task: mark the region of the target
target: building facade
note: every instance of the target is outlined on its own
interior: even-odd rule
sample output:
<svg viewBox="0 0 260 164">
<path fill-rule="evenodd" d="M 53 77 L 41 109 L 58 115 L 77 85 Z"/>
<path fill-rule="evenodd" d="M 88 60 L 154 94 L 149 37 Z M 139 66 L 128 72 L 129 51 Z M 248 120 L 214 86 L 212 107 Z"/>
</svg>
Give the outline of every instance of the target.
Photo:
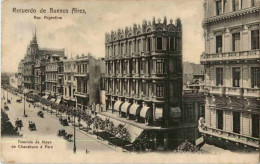
<svg viewBox="0 0 260 164">
<path fill-rule="evenodd" d="M 77 85 L 76 77 L 74 76 L 77 72 L 77 68 L 75 59 L 71 58 L 72 59 L 65 60 L 63 61 L 64 71 L 64 82 L 63 97 L 64 101 L 67 106 L 71 106 L 75 107 L 76 101 L 74 93 L 75 93 L 76 89 L 76 83 Z"/>
<path fill-rule="evenodd" d="M 171 19 L 168 24 L 165 16 L 162 22 L 159 18 L 156 22 L 154 17 L 152 22 L 144 20 L 141 26 L 136 24 L 129 28 L 127 26 L 124 30 L 118 29 L 117 31 L 113 31 L 105 36 L 105 47 L 106 53 L 105 57 L 106 71 L 103 82 L 105 90 L 105 112 L 100 113 L 110 119 L 120 120 L 121 124 L 124 124 L 127 129 L 131 127 L 130 131 L 134 133 L 136 137 L 144 135 L 149 137 L 152 149 L 164 149 L 172 148 L 182 141 L 177 141 L 180 136 L 180 130 L 182 99 L 182 27 L 180 19 L 176 19 L 175 25 Z M 133 138 L 131 142 L 134 143 L 137 138 Z"/>
<path fill-rule="evenodd" d="M 260 49 L 259 35 L 260 29 L 260 18 L 259 11 L 260 4 L 258 0 L 234 0 L 230 1 L 218 0 L 206 0 L 204 4 L 205 14 L 205 18 L 203 22 L 205 41 L 205 51 L 201 56 L 201 63 L 206 67 L 205 87 L 207 91 L 205 106 L 205 124 L 201 124 L 199 128 L 204 137 L 207 142 L 212 142 L 221 146 L 235 150 L 239 147 L 249 149 L 259 149 L 259 126 L 260 102 L 259 98 L 260 92 Z M 210 137 L 218 138 L 217 141 L 210 139 Z"/>
<path fill-rule="evenodd" d="M 23 73 L 24 67 L 23 69 L 24 66 L 23 61 L 22 59 L 19 63 L 18 68 L 18 89 L 22 89 L 23 87 L 23 82 L 24 80 Z"/>
<path fill-rule="evenodd" d="M 56 54 L 52 54 L 54 55 L 49 55 L 47 56 L 48 60 L 48 62 L 46 62 L 46 68 L 45 72 L 46 86 L 45 94 L 55 99 L 62 96 L 63 94 L 62 84 L 63 78 L 63 67 L 62 60 L 66 57 Z"/>
<path fill-rule="evenodd" d="M 18 77 L 22 78 L 21 82 L 21 86 L 25 88 L 33 91 L 41 95 L 45 94 L 45 85 L 46 87 L 45 80 L 45 70 L 46 62 L 49 62 L 52 55 L 56 54 L 57 55 L 64 56 L 64 49 L 55 49 L 43 48 L 39 48 L 37 41 L 36 30 L 35 32 L 32 39 L 27 47 L 27 50 L 24 59 L 21 60 L 18 67 Z"/>
<path fill-rule="evenodd" d="M 156 24 L 154 17 L 153 21 L 148 23 L 144 19 L 142 26 L 134 24 L 133 28 L 125 28 L 125 31 L 121 30 L 107 34 L 105 42 L 106 46 L 106 74 L 105 78 L 106 90 L 106 108 L 123 116 L 132 117 L 133 119 L 137 119 L 150 125 L 154 125 L 158 123 L 161 126 L 168 126 L 170 123 L 170 109 L 181 106 L 182 98 L 181 94 L 182 90 L 182 31 L 180 18 L 176 20 L 176 24 L 174 26 L 172 19 L 168 25 L 167 22 L 166 17 L 162 23 L 160 18 Z M 134 106 L 132 110 L 130 110 L 130 106 Z"/>
<path fill-rule="evenodd" d="M 83 53 L 81 57 L 77 56 L 75 60 L 76 64 L 76 74 L 75 72 L 74 76 L 76 79 L 76 90 L 74 94 L 76 98 L 76 105 L 77 109 L 81 109 L 85 111 L 89 107 L 94 103 L 96 104 L 99 103 L 99 99 L 100 99 L 99 95 L 99 91 L 101 72 L 100 61 L 96 59 L 90 54 L 89 53 L 86 57 Z"/>
</svg>

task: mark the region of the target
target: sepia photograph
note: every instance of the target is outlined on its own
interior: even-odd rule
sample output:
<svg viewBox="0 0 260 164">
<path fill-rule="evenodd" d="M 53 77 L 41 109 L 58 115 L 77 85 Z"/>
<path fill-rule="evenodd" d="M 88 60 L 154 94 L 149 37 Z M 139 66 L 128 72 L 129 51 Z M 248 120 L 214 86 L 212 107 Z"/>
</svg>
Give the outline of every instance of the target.
<svg viewBox="0 0 260 164">
<path fill-rule="evenodd" d="M 1 163 L 237 163 L 259 163 L 260 111 L 260 0 L 110 0 L 2 0 L 1 15 L 1 151 Z"/>
</svg>

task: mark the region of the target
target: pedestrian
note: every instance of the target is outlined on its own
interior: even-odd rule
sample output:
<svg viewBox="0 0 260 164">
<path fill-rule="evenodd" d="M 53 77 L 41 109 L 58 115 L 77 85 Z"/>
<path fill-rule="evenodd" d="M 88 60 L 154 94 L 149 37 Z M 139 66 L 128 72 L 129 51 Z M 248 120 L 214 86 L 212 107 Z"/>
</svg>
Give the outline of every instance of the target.
<svg viewBox="0 0 260 164">
<path fill-rule="evenodd" d="M 30 107 L 30 102 L 29 104 L 29 109 Z"/>
<path fill-rule="evenodd" d="M 86 149 L 86 155 L 88 152 L 87 147 Z"/>
</svg>

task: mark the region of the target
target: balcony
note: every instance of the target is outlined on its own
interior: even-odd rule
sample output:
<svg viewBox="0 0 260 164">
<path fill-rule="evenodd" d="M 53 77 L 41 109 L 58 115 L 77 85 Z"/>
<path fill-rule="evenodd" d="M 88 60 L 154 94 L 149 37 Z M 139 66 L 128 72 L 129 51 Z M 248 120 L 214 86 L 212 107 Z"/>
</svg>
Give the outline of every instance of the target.
<svg viewBox="0 0 260 164">
<path fill-rule="evenodd" d="M 254 12 L 258 10 L 259 12 L 259 6 L 255 6 L 257 7 L 252 7 L 236 11 L 237 12 L 230 12 L 226 13 L 211 17 L 204 19 L 204 23 L 206 24 L 208 23 L 217 21 L 227 19 L 231 17 L 237 16 L 238 15 L 242 15 Z"/>
<path fill-rule="evenodd" d="M 242 88 L 234 87 L 226 87 L 225 95 L 226 94 L 227 95 L 238 96 L 242 96 L 243 93 L 243 89 Z"/>
<path fill-rule="evenodd" d="M 88 93 L 79 92 L 75 92 L 74 95 L 80 97 L 86 98 L 90 96 L 89 95 Z"/>
<path fill-rule="evenodd" d="M 209 127 L 199 127 L 199 132 L 205 134 L 219 138 L 220 138 L 242 144 L 250 146 L 257 148 L 259 148 L 259 140 L 258 138 L 254 138 L 252 137 L 239 134 L 238 134 L 231 132 L 224 131 L 222 130 Z"/>
<path fill-rule="evenodd" d="M 260 94 L 260 88 L 244 88 L 244 94 L 242 94 L 246 97 L 255 97 L 259 98 Z"/>
<path fill-rule="evenodd" d="M 210 86 L 209 89 L 211 94 L 224 95 L 225 93 L 225 87 L 221 86 Z"/>
<path fill-rule="evenodd" d="M 260 57 L 260 50 L 250 50 L 252 51 L 247 51 L 231 52 L 227 52 L 219 53 L 209 54 L 203 53 L 200 57 L 200 61 L 203 62 L 220 61 L 237 60 L 246 60 L 259 59 Z"/>
<path fill-rule="evenodd" d="M 76 77 L 87 77 L 85 78 L 89 77 L 89 73 L 78 73 L 78 72 L 73 75 Z"/>
</svg>

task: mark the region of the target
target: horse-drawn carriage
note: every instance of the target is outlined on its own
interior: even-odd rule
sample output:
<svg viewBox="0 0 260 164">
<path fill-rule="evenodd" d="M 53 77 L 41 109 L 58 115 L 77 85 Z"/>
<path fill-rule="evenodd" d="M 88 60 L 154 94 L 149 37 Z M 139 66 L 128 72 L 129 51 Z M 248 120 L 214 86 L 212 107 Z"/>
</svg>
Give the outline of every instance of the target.
<svg viewBox="0 0 260 164">
<path fill-rule="evenodd" d="M 7 103 L 10 104 L 11 104 L 11 100 L 9 99 L 7 99 Z"/>
<path fill-rule="evenodd" d="M 15 126 L 19 128 L 21 131 L 21 127 L 23 127 L 23 123 L 22 120 L 17 119 L 15 122 Z"/>
<path fill-rule="evenodd" d="M 17 99 L 16 102 L 18 103 L 22 103 L 22 97 L 21 99 Z"/>
<path fill-rule="evenodd" d="M 59 119 L 60 123 L 64 126 L 68 126 L 69 125 L 66 117 L 62 117 L 62 115 Z"/>
<path fill-rule="evenodd" d="M 59 131 L 58 129 L 57 136 L 62 137 L 67 140 L 70 141 L 71 141 L 71 139 L 73 135 L 72 134 L 68 134 L 64 129 L 60 129 Z"/>
<path fill-rule="evenodd" d="M 37 116 L 38 114 L 38 116 L 43 118 L 44 117 L 44 113 L 42 111 L 38 111 Z"/>
<path fill-rule="evenodd" d="M 9 108 L 7 104 L 5 102 L 4 107 L 4 108 L 7 112 L 9 109 Z"/>
<path fill-rule="evenodd" d="M 31 121 L 29 121 L 29 125 L 28 129 L 31 131 L 32 131 L 36 130 L 36 126 L 35 123 L 34 123 Z"/>
</svg>

